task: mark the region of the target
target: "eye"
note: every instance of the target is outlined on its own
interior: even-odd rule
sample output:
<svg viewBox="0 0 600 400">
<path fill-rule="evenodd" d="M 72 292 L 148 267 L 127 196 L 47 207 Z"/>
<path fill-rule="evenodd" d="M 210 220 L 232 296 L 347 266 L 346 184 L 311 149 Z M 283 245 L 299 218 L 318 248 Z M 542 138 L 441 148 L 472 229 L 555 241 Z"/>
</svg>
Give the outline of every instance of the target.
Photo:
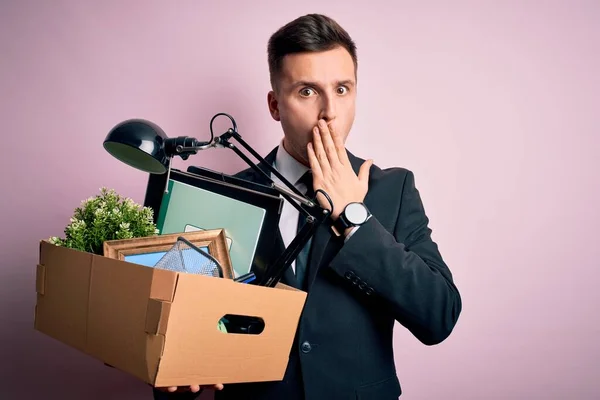
<svg viewBox="0 0 600 400">
<path fill-rule="evenodd" d="M 300 90 L 300 95 L 304 97 L 308 97 L 316 93 L 315 92 L 312 88 L 304 88 Z"/>
<path fill-rule="evenodd" d="M 345 86 L 341 86 L 337 88 L 337 93 L 341 95 L 345 94 L 350 90 Z"/>
</svg>

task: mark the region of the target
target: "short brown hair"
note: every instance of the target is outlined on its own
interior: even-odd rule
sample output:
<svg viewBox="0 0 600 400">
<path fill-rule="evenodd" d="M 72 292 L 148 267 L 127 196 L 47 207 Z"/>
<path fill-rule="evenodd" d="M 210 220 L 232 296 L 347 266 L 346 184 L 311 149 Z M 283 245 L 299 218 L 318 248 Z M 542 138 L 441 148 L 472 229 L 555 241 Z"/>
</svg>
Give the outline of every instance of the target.
<svg viewBox="0 0 600 400">
<path fill-rule="evenodd" d="M 334 20 L 324 15 L 318 14 L 307 14 L 296 19 L 288 23 L 275 32 L 270 38 L 268 42 L 268 61 L 271 84 L 275 90 L 275 82 L 282 69 L 282 63 L 285 55 L 304 52 L 315 52 L 331 50 L 336 47 L 341 46 L 347 50 L 353 59 L 356 74 L 357 66 L 357 56 L 356 45 L 348 33 Z"/>
</svg>

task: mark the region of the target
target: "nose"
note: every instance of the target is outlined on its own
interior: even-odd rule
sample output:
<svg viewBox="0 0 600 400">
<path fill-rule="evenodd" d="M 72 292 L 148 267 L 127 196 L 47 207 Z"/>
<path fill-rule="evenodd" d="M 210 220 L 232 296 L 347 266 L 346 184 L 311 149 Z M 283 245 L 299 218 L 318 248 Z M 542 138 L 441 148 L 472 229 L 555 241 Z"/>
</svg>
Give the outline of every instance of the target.
<svg viewBox="0 0 600 400">
<path fill-rule="evenodd" d="M 336 112 L 335 95 L 325 95 L 320 97 L 322 102 L 319 117 L 319 119 L 324 119 L 328 123 L 334 120 L 336 116 Z"/>
</svg>

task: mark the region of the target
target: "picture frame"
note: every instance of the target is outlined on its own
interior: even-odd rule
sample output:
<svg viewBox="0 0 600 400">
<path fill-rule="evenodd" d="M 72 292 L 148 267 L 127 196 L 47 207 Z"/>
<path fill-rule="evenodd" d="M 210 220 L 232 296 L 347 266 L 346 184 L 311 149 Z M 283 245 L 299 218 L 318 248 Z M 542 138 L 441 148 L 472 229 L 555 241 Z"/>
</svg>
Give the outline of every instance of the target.
<svg viewBox="0 0 600 400">
<path fill-rule="evenodd" d="M 104 242 L 103 251 L 105 257 L 147 266 L 152 267 L 177 243 L 180 237 L 184 239 L 192 245 L 197 247 L 207 253 L 212 257 L 217 260 L 222 270 L 223 278 L 232 279 L 234 278 L 233 268 L 229 254 L 226 235 L 224 229 L 211 229 L 207 230 L 185 232 L 126 239 L 109 240 Z"/>
</svg>

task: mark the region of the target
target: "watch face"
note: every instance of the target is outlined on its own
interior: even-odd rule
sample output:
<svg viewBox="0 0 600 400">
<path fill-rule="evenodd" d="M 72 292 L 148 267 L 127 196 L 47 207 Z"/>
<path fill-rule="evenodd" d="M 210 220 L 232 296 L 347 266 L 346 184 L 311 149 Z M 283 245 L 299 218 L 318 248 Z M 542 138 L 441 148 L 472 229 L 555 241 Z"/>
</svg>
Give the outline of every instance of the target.
<svg viewBox="0 0 600 400">
<path fill-rule="evenodd" d="M 368 213 L 366 208 L 363 204 L 359 203 L 350 203 L 345 209 L 344 213 L 346 218 L 351 224 L 358 225 L 363 224 L 366 220 L 368 216 Z"/>
</svg>

